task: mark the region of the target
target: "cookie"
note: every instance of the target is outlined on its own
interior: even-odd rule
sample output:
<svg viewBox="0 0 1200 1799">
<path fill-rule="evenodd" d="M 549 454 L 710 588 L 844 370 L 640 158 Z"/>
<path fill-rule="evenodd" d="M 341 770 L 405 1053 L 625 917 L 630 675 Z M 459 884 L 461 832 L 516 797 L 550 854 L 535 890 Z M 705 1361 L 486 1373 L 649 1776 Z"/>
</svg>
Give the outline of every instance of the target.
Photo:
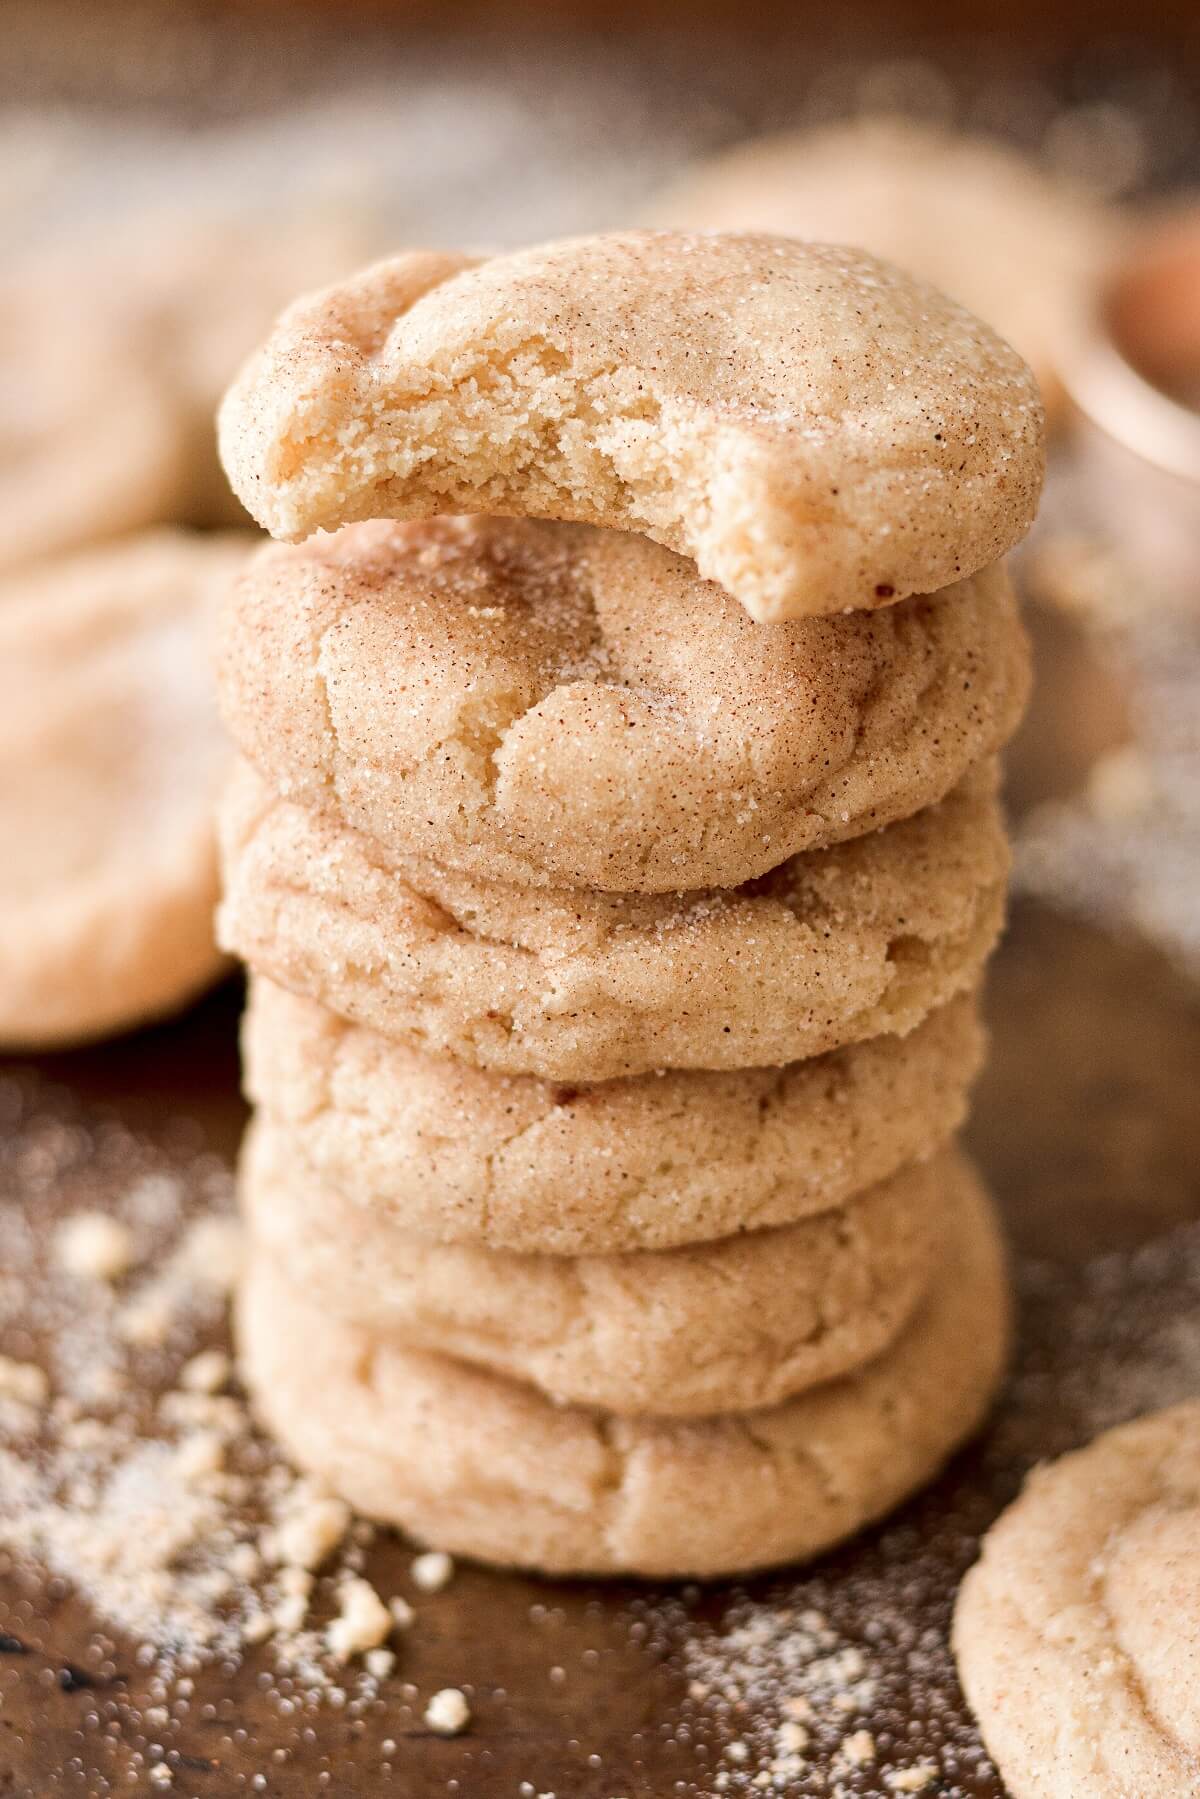
<svg viewBox="0 0 1200 1799">
<path fill-rule="evenodd" d="M 6 846 L 0 880 L 0 1041 L 5 1047 L 48 1048 L 91 1039 L 172 1011 L 214 980 L 225 964 L 214 943 L 213 914 L 217 896 L 215 807 L 230 761 L 209 672 L 208 637 L 216 591 L 232 577 L 246 555 L 246 541 L 161 530 L 10 575 L 0 582 L 0 764 L 8 773 L 0 793 L 0 839 Z"/>
<path fill-rule="evenodd" d="M 963 1583 L 955 1613 L 954 1646 L 963 1686 L 1012 1799 L 1177 1799 L 1200 1792 L 1200 1725 L 1196 1702 L 1196 1672 L 1200 1648 L 1200 1402 L 1190 1401 L 1109 1431 L 1088 1446 L 1032 1473 L 1021 1496 L 987 1533 L 980 1560 Z"/>
<path fill-rule="evenodd" d="M 997 560 L 1022 537 L 1034 518 L 1043 469 L 1041 404 L 1030 371 L 993 332 L 933 289 L 860 252 L 772 237 L 630 232 L 569 240 L 484 260 L 416 252 L 393 258 L 289 310 L 234 384 L 221 408 L 220 448 L 235 491 L 271 535 L 291 539 L 359 520 L 476 512 L 565 520 L 640 533 L 688 557 L 762 622 L 870 606 L 947 586 Z"/>
<path fill-rule="evenodd" d="M 321 1304 L 293 1288 L 266 1256 L 257 1256 L 239 1297 L 238 1328 L 242 1369 L 260 1416 L 300 1465 L 328 1482 L 359 1510 L 447 1550 L 490 1562 L 564 1573 L 714 1576 L 813 1557 L 882 1516 L 933 1475 L 984 1416 L 1000 1377 L 1008 1343 L 1009 1301 L 1002 1252 L 990 1204 L 971 1181 L 953 1211 L 953 1228 L 928 1301 L 896 1343 L 866 1368 L 769 1409 L 702 1420 L 621 1419 L 585 1408 L 557 1407 L 529 1387 L 437 1355 L 405 1350 L 364 1328 L 334 1319 Z"/>
<path fill-rule="evenodd" d="M 394 857 L 421 855 L 490 879 L 636 892 L 739 885 L 797 853 L 887 824 L 943 797 L 973 763 L 995 752 L 1015 728 L 1029 691 L 1028 650 L 1008 578 L 998 565 L 934 598 L 914 598 L 881 612 L 802 620 L 763 630 L 691 564 L 641 537 L 536 521 L 476 519 L 354 526 L 298 547 L 267 546 L 229 599 L 221 630 L 220 680 L 225 718 L 241 749 L 280 793 L 337 813 Z"/>
<path fill-rule="evenodd" d="M 934 1013 L 906 1038 L 881 1037 L 780 1069 L 654 1074 L 582 1087 L 495 1073 L 386 1039 L 260 977 L 254 977 L 242 1038 L 246 1089 L 311 1184 L 342 1193 L 413 1235 L 498 1249 L 566 1255 L 666 1248 L 784 1224 L 837 1206 L 946 1143 L 965 1117 L 968 1092 L 982 1061 L 984 1038 L 973 997 L 963 997 Z"/>
<path fill-rule="evenodd" d="M 38 260 L 10 269 L 0 287 L 0 356 L 4 385 L 0 424 L 0 574 L 179 514 L 188 481 L 186 450 L 173 400 L 157 381 L 138 336 L 108 291 L 89 289 L 81 306 L 78 268 Z"/>
<path fill-rule="evenodd" d="M 241 1200 L 256 1247 L 306 1300 L 406 1348 L 432 1351 L 531 1384 L 559 1403 L 576 1403 L 624 1415 L 697 1416 L 766 1407 L 864 1365 L 896 1338 L 927 1293 L 953 1208 L 962 1203 L 968 1177 L 953 1153 L 910 1167 L 840 1207 L 787 1226 L 664 1251 L 581 1257 L 515 1253 L 430 1241 L 404 1232 L 384 1211 L 335 1194 L 299 1170 L 285 1135 L 259 1120 L 242 1155 Z"/>
<path fill-rule="evenodd" d="M 665 1068 L 730 1069 L 779 1066 L 885 1033 L 907 1033 L 937 1008 L 976 986 L 1002 923 L 1009 852 L 988 764 L 941 804 L 884 831 L 794 859 L 745 888 L 674 895 L 612 895 L 580 889 L 523 889 L 447 873 L 431 864 L 388 865 L 367 838 L 275 795 L 244 764 L 222 807 L 225 893 L 217 927 L 223 946 L 278 983 L 382 1034 L 486 1068 L 562 1082 L 592 1082 Z"/>
<path fill-rule="evenodd" d="M 910 119 L 883 116 L 751 141 L 700 165 L 654 204 L 655 220 L 671 226 L 780 232 L 802 238 L 854 243 L 929 281 L 993 326 L 1032 365 L 1047 399 L 1060 404 L 1059 359 L 1112 246 L 1115 228 L 1102 209 L 1012 147 L 995 140 L 948 132 Z"/>
</svg>

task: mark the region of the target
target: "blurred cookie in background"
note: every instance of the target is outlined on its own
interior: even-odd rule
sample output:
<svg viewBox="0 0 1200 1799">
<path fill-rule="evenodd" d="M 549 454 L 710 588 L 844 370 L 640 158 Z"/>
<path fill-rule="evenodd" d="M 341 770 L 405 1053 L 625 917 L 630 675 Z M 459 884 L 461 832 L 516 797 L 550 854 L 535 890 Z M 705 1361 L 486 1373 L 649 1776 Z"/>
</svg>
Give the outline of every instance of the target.
<svg viewBox="0 0 1200 1799">
<path fill-rule="evenodd" d="M 156 530 L 3 578 L 0 590 L 0 1048 L 51 1048 L 94 1039 L 174 1011 L 215 980 L 225 966 L 213 939 L 212 916 L 218 889 L 212 812 L 230 757 L 216 714 L 207 640 L 209 614 L 219 591 L 241 565 L 252 538 Z"/>
<path fill-rule="evenodd" d="M 276 215 L 143 214 L 102 236 L 91 232 L 29 253 L 0 278 L 0 573 L 163 521 L 207 526 L 248 522 L 217 463 L 214 421 L 217 401 L 242 361 L 287 302 L 364 262 L 374 245 L 364 215 L 347 210 Z"/>
<path fill-rule="evenodd" d="M 108 271 L 99 279 L 88 258 L 62 254 L 17 265 L 0 280 L 0 572 L 177 515 L 184 504 L 189 480 L 185 442 L 179 428 L 177 402 L 147 358 L 143 334 L 134 325 Z"/>
<path fill-rule="evenodd" d="M 266 333 L 280 311 L 298 297 L 345 276 L 382 251 L 381 230 L 366 203 L 232 215 L 204 212 L 181 218 L 148 217 L 130 231 L 129 241 L 113 263 L 123 271 L 132 326 L 164 394 L 170 394 L 187 461 L 187 481 L 178 518 L 195 525 L 249 524 L 248 516 L 232 493 L 217 458 L 215 420 L 217 404 L 241 364 Z"/>
<path fill-rule="evenodd" d="M 1014 345 L 1035 370 L 1050 411 L 1060 408 L 1059 349 L 1117 235 L 1115 218 L 1095 201 L 1000 141 L 958 134 L 900 117 L 880 116 L 753 140 L 699 165 L 653 203 L 653 221 L 682 228 L 768 230 L 816 240 L 857 244 L 929 280 L 984 319 Z"/>
</svg>

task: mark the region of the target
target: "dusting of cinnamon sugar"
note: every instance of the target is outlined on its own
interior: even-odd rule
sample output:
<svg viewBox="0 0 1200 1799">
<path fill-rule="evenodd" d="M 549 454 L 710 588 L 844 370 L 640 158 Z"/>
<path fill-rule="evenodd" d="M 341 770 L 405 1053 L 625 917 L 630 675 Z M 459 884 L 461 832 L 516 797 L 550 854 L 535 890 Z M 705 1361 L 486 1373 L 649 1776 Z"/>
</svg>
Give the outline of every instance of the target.
<svg viewBox="0 0 1200 1799">
<path fill-rule="evenodd" d="M 361 1708 L 394 1676 L 396 1643 L 415 1615 L 405 1597 L 377 1592 L 362 1572 L 373 1532 L 318 1483 L 293 1471 L 257 1429 L 240 1392 L 229 1352 L 217 1342 L 241 1257 L 231 1178 L 223 1162 L 207 1154 L 167 1155 L 115 1122 L 63 1114 L 62 1095 L 16 1079 L 0 1081 L 0 1261 L 0 1335 L 23 1353 L 0 1356 L 0 1556 L 7 1566 L 73 1589 L 107 1629 L 129 1638 L 160 1699 L 140 1721 L 163 1752 L 143 1769 L 155 1791 L 177 1783 L 169 1739 L 197 1672 L 213 1664 L 230 1673 L 253 1651 L 263 1659 L 278 1706 Z M 434 1593 L 452 1571 L 447 1558 L 425 1557 L 436 1579 L 414 1577 L 414 1588 Z"/>
</svg>

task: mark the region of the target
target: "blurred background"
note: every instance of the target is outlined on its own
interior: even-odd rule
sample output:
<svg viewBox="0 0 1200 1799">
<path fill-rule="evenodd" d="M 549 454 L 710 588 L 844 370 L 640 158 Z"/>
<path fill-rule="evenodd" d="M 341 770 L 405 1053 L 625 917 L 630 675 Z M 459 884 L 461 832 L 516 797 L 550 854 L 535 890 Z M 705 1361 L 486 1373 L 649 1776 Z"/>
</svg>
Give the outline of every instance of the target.
<svg viewBox="0 0 1200 1799">
<path fill-rule="evenodd" d="M 652 0 L 519 0 L 509 4 L 283 3 L 204 4 L 202 0 L 8 0 L 0 94 L 6 106 L 3 165 L 6 213 L 25 235 L 66 223 L 64 212 L 217 196 L 252 201 L 254 183 L 316 198 L 367 189 L 389 208 L 392 228 L 444 242 L 475 236 L 505 242 L 619 222 L 692 158 L 766 129 L 893 110 L 965 129 L 997 134 L 1113 199 L 1197 178 L 1197 16 L 1191 0 L 1151 0 L 1134 13 L 1118 1 L 856 0 L 832 9 L 705 0 L 684 9 Z"/>
</svg>

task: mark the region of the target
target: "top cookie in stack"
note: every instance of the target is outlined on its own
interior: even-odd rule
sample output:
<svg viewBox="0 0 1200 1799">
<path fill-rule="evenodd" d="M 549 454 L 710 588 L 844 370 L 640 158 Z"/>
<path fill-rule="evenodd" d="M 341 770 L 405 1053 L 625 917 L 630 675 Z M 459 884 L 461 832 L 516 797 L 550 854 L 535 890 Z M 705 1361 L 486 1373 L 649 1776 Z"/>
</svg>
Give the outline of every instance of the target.
<svg viewBox="0 0 1200 1799">
<path fill-rule="evenodd" d="M 291 309 L 225 398 L 220 424 L 221 452 L 238 497 L 271 535 L 291 540 L 358 520 L 475 512 L 567 520 L 640 533 L 692 560 L 761 622 L 882 605 L 950 585 L 999 559 L 1026 533 L 1035 513 L 1043 471 L 1042 412 L 1034 379 L 1018 355 L 962 307 L 864 253 L 766 236 L 638 232 L 582 239 L 486 260 L 431 254 L 402 255 Z"/>
<path fill-rule="evenodd" d="M 1000 558 L 1030 524 L 1041 480 L 1041 416 L 1033 380 L 1014 353 L 958 306 L 861 253 L 767 238 L 630 233 L 493 258 L 403 255 L 290 310 L 227 396 L 220 429 L 240 498 L 277 537 L 231 594 L 220 637 L 223 708 L 246 763 L 226 805 L 224 938 L 257 972 L 245 1047 L 257 1118 L 242 1181 L 257 1256 L 241 1302 L 245 1369 L 261 1408 L 296 1456 L 367 1510 L 466 1553 L 550 1569 L 709 1574 L 812 1553 L 885 1510 L 935 1468 L 983 1412 L 1002 1364 L 1008 1304 L 988 1204 L 949 1145 L 980 1053 L 974 994 L 1001 921 L 1007 850 L 995 803 L 994 757 L 1020 718 L 1028 652 Z"/>
</svg>

